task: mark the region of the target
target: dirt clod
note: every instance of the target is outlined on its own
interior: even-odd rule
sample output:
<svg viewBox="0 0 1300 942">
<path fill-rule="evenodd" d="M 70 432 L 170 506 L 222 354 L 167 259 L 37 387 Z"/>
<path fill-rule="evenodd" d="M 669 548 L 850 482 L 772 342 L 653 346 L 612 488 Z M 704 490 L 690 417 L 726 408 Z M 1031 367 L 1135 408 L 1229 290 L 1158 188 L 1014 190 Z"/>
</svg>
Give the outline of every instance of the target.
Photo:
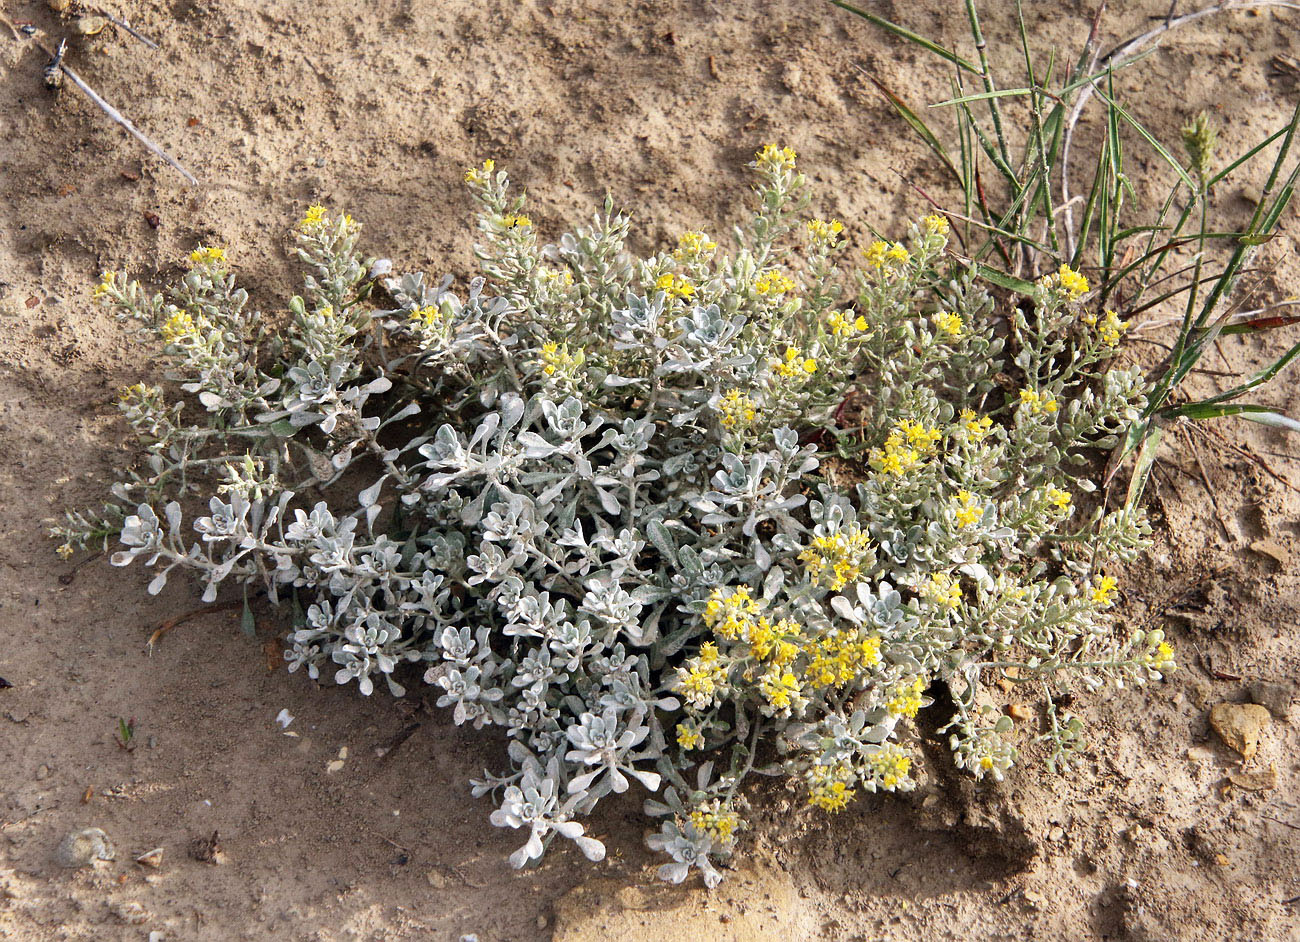
<svg viewBox="0 0 1300 942">
<path fill-rule="evenodd" d="M 54 855 L 55 861 L 61 867 L 73 869 L 92 865 L 99 861 L 111 861 L 116 857 L 113 845 L 107 834 L 101 828 L 86 828 L 73 831 L 66 835 L 57 847 Z"/>
</svg>

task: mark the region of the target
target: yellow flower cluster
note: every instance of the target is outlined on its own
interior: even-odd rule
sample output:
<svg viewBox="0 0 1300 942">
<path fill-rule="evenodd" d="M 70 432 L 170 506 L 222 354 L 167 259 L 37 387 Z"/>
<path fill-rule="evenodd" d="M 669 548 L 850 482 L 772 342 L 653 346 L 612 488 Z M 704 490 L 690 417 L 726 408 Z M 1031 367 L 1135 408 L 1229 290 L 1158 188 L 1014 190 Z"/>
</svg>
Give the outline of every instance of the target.
<svg viewBox="0 0 1300 942">
<path fill-rule="evenodd" d="M 807 222 L 807 229 L 812 242 L 816 245 L 824 245 L 830 243 L 843 232 L 843 225 L 839 220 L 833 219 L 829 221 L 814 219 Z"/>
<path fill-rule="evenodd" d="M 567 269 L 558 269 L 543 267 L 538 270 L 539 277 L 543 285 L 551 286 L 568 287 L 573 284 L 573 279 L 572 272 Z"/>
<path fill-rule="evenodd" d="M 491 159 L 486 159 L 483 163 L 480 168 L 471 168 L 467 169 L 464 175 L 465 182 L 476 185 L 483 184 L 489 180 L 495 168 L 495 162 Z"/>
<path fill-rule="evenodd" d="M 1082 319 L 1084 323 L 1091 327 L 1096 327 L 1100 338 L 1106 346 L 1113 347 L 1117 345 L 1122 335 L 1130 325 L 1129 321 L 1121 320 L 1116 312 L 1108 309 L 1100 319 L 1094 312 L 1083 315 Z"/>
<path fill-rule="evenodd" d="M 1069 511 L 1072 499 L 1069 493 L 1054 486 L 1048 486 L 1046 490 L 1046 496 L 1048 501 L 1055 506 L 1058 511 Z"/>
<path fill-rule="evenodd" d="M 1165 672 L 1177 668 L 1174 659 L 1175 651 L 1171 644 L 1164 640 L 1163 630 L 1155 629 L 1147 637 L 1150 647 L 1142 659 L 1144 666 L 1156 671 Z"/>
<path fill-rule="evenodd" d="M 158 330 L 163 340 L 169 343 L 176 343 L 194 339 L 199 336 L 201 329 L 206 326 L 206 321 L 202 318 L 197 322 L 188 312 L 177 310 L 172 313 Z"/>
<path fill-rule="evenodd" d="M 926 458 L 934 454 L 942 433 L 936 428 L 928 428 L 923 423 L 902 420 L 894 428 L 881 448 L 872 449 L 869 455 L 869 463 L 876 471 L 901 477 L 922 464 Z"/>
<path fill-rule="evenodd" d="M 409 315 L 408 320 L 414 328 L 426 332 L 431 332 L 436 330 L 441 326 L 444 319 L 443 312 L 436 306 L 430 305 L 412 311 Z"/>
<path fill-rule="evenodd" d="M 963 320 L 958 314 L 941 311 L 932 316 L 932 320 L 940 332 L 955 338 L 959 338 L 963 335 L 965 328 Z"/>
<path fill-rule="evenodd" d="M 314 233 L 323 228 L 328 223 L 325 206 L 318 204 L 313 204 L 308 207 L 303 218 L 298 225 L 298 231 L 305 233 Z"/>
<path fill-rule="evenodd" d="M 976 500 L 974 496 L 970 491 L 964 489 L 959 491 L 951 500 L 953 521 L 961 528 L 968 528 L 976 525 L 983 519 L 984 509 Z"/>
<path fill-rule="evenodd" d="M 656 289 L 663 291 L 670 297 L 681 299 L 690 299 L 694 295 L 696 288 L 690 280 L 683 276 L 675 276 L 671 273 L 665 273 L 658 278 L 655 285 Z"/>
<path fill-rule="evenodd" d="M 876 637 L 865 637 L 855 632 L 833 631 L 825 637 L 810 644 L 807 649 L 809 660 L 804 672 L 805 676 L 815 687 L 841 687 L 852 683 L 869 668 L 880 662 L 880 639 Z"/>
<path fill-rule="evenodd" d="M 818 365 L 815 358 L 803 356 L 802 351 L 794 347 L 787 347 L 782 359 L 769 361 L 773 371 L 777 375 L 784 378 L 800 377 L 813 374 L 817 371 Z"/>
<path fill-rule="evenodd" d="M 687 720 L 678 724 L 676 728 L 676 739 L 681 748 L 688 751 L 701 748 L 704 744 L 705 740 L 703 733 L 693 721 Z"/>
<path fill-rule="evenodd" d="M 706 604 L 703 616 L 706 625 L 721 637 L 730 640 L 747 639 L 747 630 L 761 610 L 760 602 L 753 598 L 750 587 L 746 585 L 741 585 L 729 591 L 721 588 L 713 590 Z"/>
<path fill-rule="evenodd" d="M 801 651 L 797 642 L 800 638 L 803 627 L 795 620 L 785 617 L 774 624 L 766 617 L 761 616 L 749 626 L 747 638 L 754 656 L 762 661 L 769 661 L 778 665 L 786 665 L 792 663 Z"/>
<path fill-rule="evenodd" d="M 569 351 L 567 344 L 562 345 L 555 342 L 547 342 L 542 345 L 540 356 L 543 373 L 548 376 L 553 376 L 558 373 L 564 374 L 573 372 L 585 362 L 585 353 L 580 347 L 574 354 Z"/>
<path fill-rule="evenodd" d="M 808 773 L 809 804 L 829 812 L 836 813 L 843 810 L 856 791 L 850 786 L 854 776 L 853 770 L 842 762 L 827 766 L 814 766 Z"/>
<path fill-rule="evenodd" d="M 947 573 L 935 572 L 930 575 L 928 580 L 919 587 L 919 594 L 922 598 L 935 604 L 941 608 L 950 611 L 954 610 L 960 605 L 962 598 L 962 591 L 959 582 Z"/>
<path fill-rule="evenodd" d="M 681 691 L 689 706 L 697 710 L 706 709 L 712 705 L 721 687 L 725 686 L 727 679 L 727 670 L 720 660 L 718 649 L 714 643 L 708 642 L 702 645 L 698 655 L 688 660 L 684 666 L 677 669 L 677 688 Z"/>
<path fill-rule="evenodd" d="M 795 169 L 796 155 L 794 150 L 788 147 L 779 147 L 774 144 L 766 144 L 755 154 L 755 161 L 759 169 L 777 172 Z"/>
<path fill-rule="evenodd" d="M 716 799 L 702 804 L 690 812 L 688 819 L 696 830 L 722 843 L 730 843 L 740 823 L 740 817 L 733 811 L 724 809 L 721 800 Z"/>
<path fill-rule="evenodd" d="M 781 295 L 794 291 L 797 284 L 789 277 L 777 270 L 770 270 L 763 273 L 754 283 L 754 291 L 763 297 Z"/>
<path fill-rule="evenodd" d="M 950 226 L 946 217 L 938 214 L 930 214 L 923 219 L 922 224 L 923 231 L 928 235 L 935 235 L 946 236 L 950 230 Z"/>
<path fill-rule="evenodd" d="M 802 685 L 793 672 L 779 665 L 774 665 L 759 679 L 759 689 L 768 707 L 777 713 L 788 713 L 802 708 L 808 702 L 802 695 Z"/>
<path fill-rule="evenodd" d="M 986 416 L 978 416 L 972 409 L 963 409 L 960 414 L 960 420 L 962 424 L 965 438 L 969 441 L 977 442 L 983 440 L 988 434 L 992 425 L 992 419 Z"/>
<path fill-rule="evenodd" d="M 521 214 L 509 214 L 497 218 L 497 223 L 503 228 L 508 230 L 528 228 L 532 226 L 532 221 L 527 215 Z"/>
<path fill-rule="evenodd" d="M 75 549 L 70 543 L 66 542 L 57 547 L 55 551 L 59 558 L 66 561 L 74 555 Z"/>
<path fill-rule="evenodd" d="M 833 311 L 828 318 L 828 325 L 835 336 L 844 337 L 850 337 L 867 330 L 868 323 L 865 317 L 861 315 L 853 316 L 852 311 Z"/>
<path fill-rule="evenodd" d="M 1087 277 L 1063 263 L 1057 273 L 1043 276 L 1038 282 L 1040 287 L 1049 291 L 1058 291 L 1069 301 L 1076 301 L 1091 290 Z"/>
<path fill-rule="evenodd" d="M 719 404 L 719 410 L 721 414 L 720 421 L 723 427 L 731 431 L 742 431 L 746 429 L 755 421 L 757 413 L 756 404 L 749 396 L 736 389 L 731 389 L 723 396 Z"/>
<path fill-rule="evenodd" d="M 870 757 L 871 770 L 878 779 L 882 787 L 890 791 L 904 783 L 910 771 L 911 758 L 902 747 L 892 743 L 883 746 Z"/>
<path fill-rule="evenodd" d="M 689 231 L 683 233 L 679 238 L 678 248 L 674 253 L 674 258 L 679 261 L 694 261 L 708 255 L 717 249 L 717 243 L 708 239 L 705 233 L 701 231 Z"/>
<path fill-rule="evenodd" d="M 1118 586 L 1117 580 L 1110 576 L 1103 576 L 1094 583 L 1090 594 L 1093 601 L 1102 605 L 1107 605 L 1111 603 Z"/>
<path fill-rule="evenodd" d="M 101 273 L 99 282 L 93 290 L 92 297 L 95 300 L 100 300 L 110 295 L 114 289 L 117 276 L 116 272 L 106 270 Z"/>
<path fill-rule="evenodd" d="M 923 705 L 922 695 L 925 688 L 925 679 L 918 675 L 914 680 L 895 689 L 891 694 L 885 705 L 888 712 L 893 716 L 900 717 L 914 718 Z"/>
<path fill-rule="evenodd" d="M 1050 394 L 1042 394 L 1034 390 L 1024 389 L 1019 392 L 1020 401 L 1032 414 L 1055 413 L 1059 410 L 1059 401 Z"/>
<path fill-rule="evenodd" d="M 206 247 L 200 244 L 189 256 L 192 265 L 213 267 L 222 264 L 226 261 L 226 253 L 224 249 L 219 247 Z"/>
<path fill-rule="evenodd" d="M 889 268 L 894 270 L 901 269 L 910 261 L 911 255 L 901 243 L 895 242 L 891 244 L 883 241 L 877 240 L 863 250 L 863 254 L 868 264 L 874 268 L 879 269 Z"/>
<path fill-rule="evenodd" d="M 847 530 L 841 530 L 830 536 L 815 536 L 808 547 L 801 551 L 798 559 L 806 565 L 809 578 L 813 585 L 821 585 L 823 579 L 827 581 L 831 590 L 837 592 L 843 589 L 846 585 L 859 579 L 870 554 L 870 537 L 855 527 Z"/>
</svg>

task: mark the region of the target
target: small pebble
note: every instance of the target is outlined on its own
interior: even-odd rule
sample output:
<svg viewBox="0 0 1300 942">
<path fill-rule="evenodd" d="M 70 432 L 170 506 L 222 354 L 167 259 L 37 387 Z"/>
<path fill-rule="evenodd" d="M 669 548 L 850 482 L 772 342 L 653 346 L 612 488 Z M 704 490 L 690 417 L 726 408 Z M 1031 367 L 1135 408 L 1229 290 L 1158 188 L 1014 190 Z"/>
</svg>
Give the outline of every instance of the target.
<svg viewBox="0 0 1300 942">
<path fill-rule="evenodd" d="M 1248 761 L 1257 754 L 1261 732 L 1269 725 L 1271 719 L 1269 711 L 1260 705 L 1225 702 L 1215 705 L 1210 713 L 1209 722 L 1222 741 Z"/>
<path fill-rule="evenodd" d="M 50 776 L 50 769 L 48 765 L 42 764 L 36 769 L 35 778 L 38 781 L 42 781 L 46 779 Z"/>
<path fill-rule="evenodd" d="M 137 863 L 150 868 L 156 869 L 160 867 L 162 863 L 164 854 L 164 848 L 158 847 L 144 853 L 135 858 Z"/>
<path fill-rule="evenodd" d="M 68 10 L 71 4 L 71 0 L 47 0 L 47 5 L 51 11 L 58 13 L 64 12 Z"/>
<path fill-rule="evenodd" d="M 98 35 L 109 24 L 109 20 L 105 17 L 101 16 L 83 16 L 77 18 L 73 23 L 74 30 L 81 35 L 88 37 Z"/>
<path fill-rule="evenodd" d="M 86 828 L 73 831 L 64 837 L 55 851 L 55 860 L 58 865 L 67 868 L 81 868 L 102 860 L 110 861 L 116 858 L 112 843 L 105 832 L 98 828 Z"/>
<path fill-rule="evenodd" d="M 111 906 L 111 912 L 128 925 L 141 925 L 147 922 L 152 918 L 152 914 L 141 904 L 135 901 L 127 901 Z"/>
</svg>

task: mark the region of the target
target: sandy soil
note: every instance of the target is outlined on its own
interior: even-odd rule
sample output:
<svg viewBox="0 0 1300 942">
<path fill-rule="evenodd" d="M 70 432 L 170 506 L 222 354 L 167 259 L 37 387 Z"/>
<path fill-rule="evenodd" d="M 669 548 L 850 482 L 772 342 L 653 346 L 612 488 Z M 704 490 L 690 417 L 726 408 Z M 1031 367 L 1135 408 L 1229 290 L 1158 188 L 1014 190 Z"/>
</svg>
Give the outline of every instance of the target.
<svg viewBox="0 0 1300 942">
<path fill-rule="evenodd" d="M 596 823 L 615 852 L 599 867 L 563 850 L 529 873 L 506 866 L 517 837 L 491 828 L 463 783 L 495 760 L 499 746 L 411 703 L 312 686 L 263 649 L 279 626 L 262 612 L 257 640 L 242 635 L 235 612 L 213 612 L 183 623 L 148 651 L 150 633 L 195 603 L 181 585 L 148 599 L 140 574 L 57 561 L 42 530 L 64 507 L 93 503 L 124 456 L 114 390 L 152 370 L 148 357 L 88 301 L 95 275 L 108 266 L 165 278 L 196 241 L 227 245 L 261 307 L 274 309 L 290 276 L 284 231 L 310 199 L 343 206 L 367 225 L 367 246 L 404 267 L 464 273 L 470 264 L 461 168 L 492 155 L 528 187 L 544 232 L 584 217 L 609 190 L 634 213 L 645 243 L 694 227 L 726 232 L 745 189 L 742 163 L 766 140 L 791 144 L 822 191 L 820 207 L 854 228 L 896 229 L 925 207 L 904 181 L 938 187 L 936 171 L 872 91 L 865 69 L 918 103 L 944 97 L 947 78 L 914 52 L 818 0 L 584 2 L 251 0 L 111 4 L 162 48 L 154 53 L 115 29 L 70 44 L 69 63 L 200 176 L 195 188 L 152 159 L 71 88 L 53 96 L 41 85 L 42 54 L 0 28 L 0 587 L 0 789 L 0 937 L 18 940 L 191 939 L 560 939 L 1289 939 L 1299 936 L 1300 735 L 1279 704 L 1251 769 L 1277 768 L 1277 786 L 1256 792 L 1230 783 L 1238 759 L 1207 730 L 1208 709 L 1266 680 L 1293 690 L 1300 653 L 1297 625 L 1300 453 L 1293 439 L 1234 424 L 1176 441 L 1151 493 L 1160 528 L 1157 551 L 1127 575 L 1126 618 L 1169 629 L 1185 663 L 1169 682 L 1080 705 L 1094 727 L 1090 762 L 1063 780 L 1029 762 L 1001 788 L 981 788 L 941 775 L 911 798 L 864 800 L 828 823 L 779 789 L 757 791 L 751 854 L 717 893 L 655 885 L 635 803 L 612 809 Z M 1238 150 L 1281 122 L 1298 92 L 1270 61 L 1295 47 L 1296 13 L 1230 14 L 1185 30 L 1123 81 L 1140 114 L 1168 139 L 1191 112 L 1208 107 L 1222 124 L 1225 150 Z M 78 826 L 102 826 L 117 844 L 117 861 L 94 870 L 64 871 L 52 862 L 58 839 Z M 1090 3 L 1027 3 L 1033 35 L 1075 57 Z M 879 5 L 922 32 L 953 42 L 964 28 L 948 3 Z M 1277 270 L 1255 290 L 1262 302 L 1292 295 L 1299 274 L 1290 232 L 1265 249 Z M 41 1 L 0 5 L 53 40 L 71 31 Z M 1244 370 L 1266 359 L 1264 343 L 1226 340 L 1215 369 Z M 1106 20 L 1112 35 L 1129 35 L 1168 4 L 1143 0 Z M 1231 222 L 1247 214 L 1248 176 L 1227 187 L 1219 208 Z M 190 842 L 217 833 L 225 863 L 194 860 Z M 988 34 L 1012 36 L 1008 11 L 988 2 Z M 1300 395 L 1286 382 L 1264 397 L 1297 415 Z M 1134 180 L 1142 192 L 1158 165 L 1135 146 Z M 132 752 L 113 743 L 118 717 L 138 724 Z M 131 863 L 137 854 L 164 847 L 157 871 Z M 297 718 L 286 737 L 273 719 L 285 707 Z M 375 750 L 415 726 L 403 745 L 381 757 Z"/>
</svg>

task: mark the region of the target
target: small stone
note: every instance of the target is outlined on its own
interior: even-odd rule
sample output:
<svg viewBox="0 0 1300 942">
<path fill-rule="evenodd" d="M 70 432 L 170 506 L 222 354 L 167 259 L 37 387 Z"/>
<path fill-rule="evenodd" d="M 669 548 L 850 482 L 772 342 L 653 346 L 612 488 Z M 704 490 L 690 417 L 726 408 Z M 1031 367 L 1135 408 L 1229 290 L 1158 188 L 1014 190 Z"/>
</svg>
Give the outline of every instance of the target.
<svg viewBox="0 0 1300 942">
<path fill-rule="evenodd" d="M 545 929 L 548 923 L 547 915 L 542 914 L 537 917 L 536 921 L 536 925 L 538 929 Z"/>
<path fill-rule="evenodd" d="M 1276 541 L 1271 539 L 1261 539 L 1251 542 L 1250 549 L 1254 552 L 1272 559 L 1284 570 L 1288 569 L 1291 561 L 1291 554 L 1286 548 Z"/>
<path fill-rule="evenodd" d="M 1270 722 L 1270 713 L 1265 707 L 1255 704 L 1243 704 L 1224 702 L 1213 707 L 1210 713 L 1209 723 L 1225 744 L 1248 760 L 1254 757 L 1258 750 L 1260 734 Z"/>
<path fill-rule="evenodd" d="M 440 869 L 431 869 L 426 874 L 426 878 L 429 884 L 435 888 L 442 889 L 449 885 L 451 881 Z"/>
<path fill-rule="evenodd" d="M 89 37 L 97 35 L 109 25 L 109 21 L 105 16 L 79 16 L 73 23 L 74 30 L 81 35 Z"/>
<path fill-rule="evenodd" d="M 1235 770 L 1228 773 L 1228 779 L 1233 785 L 1248 791 L 1260 791 L 1275 788 L 1277 783 L 1277 774 L 1276 765 L 1271 765 L 1267 770 Z"/>
<path fill-rule="evenodd" d="M 1247 184 L 1241 187 L 1240 192 L 1241 197 L 1247 202 L 1257 205 L 1263 200 L 1262 191 L 1257 187 L 1251 184 Z"/>
<path fill-rule="evenodd" d="M 67 868 L 79 868 L 91 865 L 98 861 L 111 861 L 116 857 L 112 843 L 105 832 L 98 828 L 85 828 L 73 831 L 65 836 L 55 851 L 55 860 L 58 865 Z"/>
<path fill-rule="evenodd" d="M 52 12 L 59 13 L 67 12 L 71 4 L 71 0 L 47 0 L 47 5 Z"/>
<path fill-rule="evenodd" d="M 126 901 L 110 907 L 112 913 L 124 922 L 130 925 L 141 925 L 147 922 L 152 918 L 152 914 L 139 902 L 131 901 Z"/>
<path fill-rule="evenodd" d="M 1187 758 L 1192 761 L 1197 762 L 1205 762 L 1211 760 L 1214 754 L 1212 749 L 1205 746 L 1195 746 L 1187 749 Z"/>
<path fill-rule="evenodd" d="M 1215 863 L 1224 867 L 1229 866 L 1230 862 L 1228 857 L 1221 853 L 1215 853 Z"/>
<path fill-rule="evenodd" d="M 1290 715 L 1292 702 L 1295 692 L 1295 685 L 1286 683 L 1259 681 L 1254 681 L 1247 686 L 1247 695 L 1253 703 L 1264 707 L 1278 719 L 1287 720 Z"/>
<path fill-rule="evenodd" d="M 159 868 L 163 862 L 164 850 L 162 847 L 157 847 L 142 854 L 135 858 L 135 861 L 143 866 L 155 869 Z"/>
<path fill-rule="evenodd" d="M 1023 895 L 1026 902 L 1034 909 L 1042 909 L 1046 903 L 1046 898 L 1039 892 L 1032 890 L 1024 890 Z"/>
<path fill-rule="evenodd" d="M 1033 714 L 1029 707 L 1023 704 L 1013 703 L 1006 706 L 1006 713 L 1014 720 L 1021 722 L 1032 719 Z"/>
<path fill-rule="evenodd" d="M 1053 826 L 1048 833 L 1048 840 L 1055 843 L 1063 840 L 1065 833 L 1062 827 L 1058 826 Z"/>
<path fill-rule="evenodd" d="M 48 765 L 41 764 L 36 771 L 35 775 L 36 781 L 42 781 L 50 777 L 51 771 Z"/>
</svg>

